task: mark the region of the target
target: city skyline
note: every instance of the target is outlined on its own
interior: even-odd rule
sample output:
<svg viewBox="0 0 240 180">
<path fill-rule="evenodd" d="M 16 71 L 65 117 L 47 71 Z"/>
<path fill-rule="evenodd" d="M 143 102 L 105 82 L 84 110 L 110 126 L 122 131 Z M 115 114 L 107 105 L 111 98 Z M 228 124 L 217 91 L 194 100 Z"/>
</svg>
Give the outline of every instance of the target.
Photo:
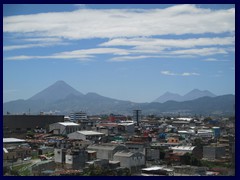
<svg viewBox="0 0 240 180">
<path fill-rule="evenodd" d="M 95 92 L 101 95 L 117 99 L 128 100 L 135 102 L 150 102 L 168 91 L 183 95 L 193 89 L 208 90 L 217 95 L 230 94 L 235 94 L 235 6 L 230 4 L 200 5 L 165 5 L 139 5 L 135 4 L 117 5 L 94 5 L 90 4 L 82 5 L 48 5 L 26 4 L 12 5 L 3 5 L 3 102 L 19 99 L 27 99 L 59 80 L 63 80 L 77 90 L 85 94 L 89 92 Z"/>
</svg>

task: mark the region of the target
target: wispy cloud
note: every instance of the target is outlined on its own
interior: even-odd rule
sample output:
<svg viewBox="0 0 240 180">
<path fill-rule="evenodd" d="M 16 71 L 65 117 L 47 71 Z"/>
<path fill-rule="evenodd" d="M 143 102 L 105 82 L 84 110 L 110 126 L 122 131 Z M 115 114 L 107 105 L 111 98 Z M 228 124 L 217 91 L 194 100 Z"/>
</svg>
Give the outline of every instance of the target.
<svg viewBox="0 0 240 180">
<path fill-rule="evenodd" d="M 141 55 L 143 56 L 121 56 L 112 58 L 108 61 L 116 62 L 129 61 L 141 59 L 154 58 L 159 58 L 162 56 L 147 56 Z"/>
<path fill-rule="evenodd" d="M 226 45 L 234 45 L 235 41 L 235 37 L 224 37 L 222 38 L 216 37 L 214 38 L 198 38 L 178 39 L 171 39 L 151 38 L 118 38 L 110 40 L 99 45 L 100 46 L 134 46 L 139 48 L 141 47 L 145 47 L 145 48 L 149 47 L 152 49 L 153 47 L 158 48 L 156 47 L 167 48 L 191 48 L 199 46 L 207 46 Z"/>
<path fill-rule="evenodd" d="M 15 45 L 9 45 L 3 46 L 3 51 L 7 51 L 14 50 L 30 48 L 39 47 L 46 47 L 58 45 L 66 45 L 70 44 L 66 42 L 62 42 L 62 39 L 58 38 L 21 38 L 23 39 L 19 39 L 20 42 L 25 44 Z M 35 42 L 33 43 L 28 43 L 30 42 Z M 26 45 L 25 43 L 26 41 L 27 43 Z"/>
<path fill-rule="evenodd" d="M 148 9 L 150 10 L 132 9 L 80 9 L 75 11 L 69 12 L 42 13 L 38 14 L 24 15 L 11 16 L 3 18 L 3 32 L 14 33 L 25 33 L 23 34 L 33 33 L 38 36 L 51 37 L 61 37 L 69 39 L 105 38 L 133 37 L 144 36 L 166 35 L 171 34 L 175 35 L 188 34 L 218 33 L 231 32 L 235 32 L 235 9 L 217 10 L 213 10 L 200 8 L 194 5 L 177 5 L 163 9 Z"/>
<path fill-rule="evenodd" d="M 107 61 L 118 62 L 130 61 L 151 58 L 187 58 L 223 54 L 228 55 L 229 52 L 234 50 L 235 39 L 234 35 L 235 29 L 235 9 L 214 10 L 201 8 L 194 5 L 177 5 L 162 9 L 87 9 L 84 4 L 74 5 L 80 8 L 71 12 L 64 12 L 44 13 L 3 17 L 3 32 L 12 35 L 16 36 L 20 43 L 14 44 L 7 43 L 3 48 L 4 51 L 16 50 L 30 48 L 41 47 L 41 48 L 58 45 L 66 45 L 74 40 L 101 38 L 109 38 L 103 42 L 89 49 L 84 49 L 61 52 L 57 52 L 53 54 L 36 55 L 32 56 L 24 54 L 16 56 L 8 56 L 6 51 L 4 60 L 54 59 L 72 59 L 84 61 L 89 60 L 96 57 L 96 55 L 107 54 L 112 55 Z M 179 35 L 192 34 L 204 34 L 209 33 L 217 36 L 194 38 L 178 38 Z M 163 36 L 158 35 L 174 35 L 170 38 L 158 38 Z M 222 37 L 222 33 L 227 33 L 226 37 Z M 206 60 L 205 61 L 218 61 L 216 60 Z"/>
<path fill-rule="evenodd" d="M 165 71 L 161 71 L 161 74 L 169 76 L 199 76 L 200 74 L 199 73 L 191 72 L 192 73 L 188 72 L 184 72 L 179 74 L 180 73 L 175 73 L 167 70 Z"/>
<path fill-rule="evenodd" d="M 22 55 L 18 56 L 6 57 L 5 60 L 20 60 L 37 59 L 73 59 L 85 61 L 91 59 L 89 58 L 94 58 L 94 55 L 108 54 L 121 55 L 127 55 L 129 54 L 128 51 L 124 50 L 125 49 L 111 48 L 94 48 L 90 49 L 84 49 L 72 51 L 68 51 L 59 53 L 57 53 L 47 56 L 28 56 Z"/>
<path fill-rule="evenodd" d="M 192 55 L 205 56 L 219 54 L 227 54 L 229 53 L 225 50 L 227 49 L 221 48 L 209 47 L 211 48 L 204 48 L 192 49 L 180 50 L 172 51 L 171 54 L 175 54 L 175 55 L 179 54 L 183 54 L 185 55 L 187 54 Z"/>
<path fill-rule="evenodd" d="M 228 62 L 230 60 L 221 60 L 214 58 L 208 58 L 201 61 L 210 62 Z"/>
</svg>

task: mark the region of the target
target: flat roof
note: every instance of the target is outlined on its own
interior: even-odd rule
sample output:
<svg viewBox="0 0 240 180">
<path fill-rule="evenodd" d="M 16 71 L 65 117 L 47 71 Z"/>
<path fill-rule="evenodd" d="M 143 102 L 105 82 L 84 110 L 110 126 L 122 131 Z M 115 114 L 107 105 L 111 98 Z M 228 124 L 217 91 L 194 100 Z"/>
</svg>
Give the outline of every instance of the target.
<svg viewBox="0 0 240 180">
<path fill-rule="evenodd" d="M 123 122 L 125 123 L 118 123 L 118 125 L 127 126 L 134 125 L 134 123 L 130 122 L 132 123 L 125 122 L 127 123 Z"/>
<path fill-rule="evenodd" d="M 153 167 L 144 168 L 141 170 L 148 171 L 160 170 L 173 171 L 172 169 L 164 167 L 157 166 L 153 166 Z"/>
<path fill-rule="evenodd" d="M 104 135 L 104 133 L 102 133 L 94 131 L 78 131 L 76 132 L 84 135 Z"/>
<path fill-rule="evenodd" d="M 60 124 L 64 126 L 81 126 L 79 124 L 72 122 L 57 122 Z"/>
<path fill-rule="evenodd" d="M 19 143 L 26 142 L 26 141 L 22 139 L 12 138 L 3 138 L 3 143 Z"/>
<path fill-rule="evenodd" d="M 170 147 L 170 149 L 175 150 L 192 150 L 196 147 L 194 146 L 176 146 L 174 147 Z"/>
</svg>

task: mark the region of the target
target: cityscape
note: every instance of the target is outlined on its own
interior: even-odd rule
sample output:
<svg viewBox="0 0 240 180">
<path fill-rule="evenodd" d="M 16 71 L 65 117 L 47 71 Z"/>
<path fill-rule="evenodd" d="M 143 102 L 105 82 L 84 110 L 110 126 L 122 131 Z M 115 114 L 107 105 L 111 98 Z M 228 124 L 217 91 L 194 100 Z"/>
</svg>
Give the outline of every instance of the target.
<svg viewBox="0 0 240 180">
<path fill-rule="evenodd" d="M 3 4 L 3 176 L 235 176 L 235 31 L 235 4 L 229 4 L 91 4 Z"/>
</svg>

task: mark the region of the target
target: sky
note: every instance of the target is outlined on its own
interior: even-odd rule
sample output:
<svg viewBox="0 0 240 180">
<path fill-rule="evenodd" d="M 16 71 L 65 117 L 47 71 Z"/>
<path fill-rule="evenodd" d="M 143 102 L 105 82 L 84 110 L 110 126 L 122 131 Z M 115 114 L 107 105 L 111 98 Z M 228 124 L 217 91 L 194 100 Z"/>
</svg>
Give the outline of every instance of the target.
<svg viewBox="0 0 240 180">
<path fill-rule="evenodd" d="M 138 4 L 100 4 L 96 5 L 92 4 L 4 4 L 3 9 L 3 101 L 6 102 L 19 99 L 27 99 L 61 79 L 77 90 L 83 93 L 94 92 L 101 95 L 121 100 L 129 100 L 133 102 L 151 102 L 167 91 L 183 95 L 194 89 L 208 90 L 217 95 L 235 94 L 235 6 L 231 4 Z"/>
</svg>

